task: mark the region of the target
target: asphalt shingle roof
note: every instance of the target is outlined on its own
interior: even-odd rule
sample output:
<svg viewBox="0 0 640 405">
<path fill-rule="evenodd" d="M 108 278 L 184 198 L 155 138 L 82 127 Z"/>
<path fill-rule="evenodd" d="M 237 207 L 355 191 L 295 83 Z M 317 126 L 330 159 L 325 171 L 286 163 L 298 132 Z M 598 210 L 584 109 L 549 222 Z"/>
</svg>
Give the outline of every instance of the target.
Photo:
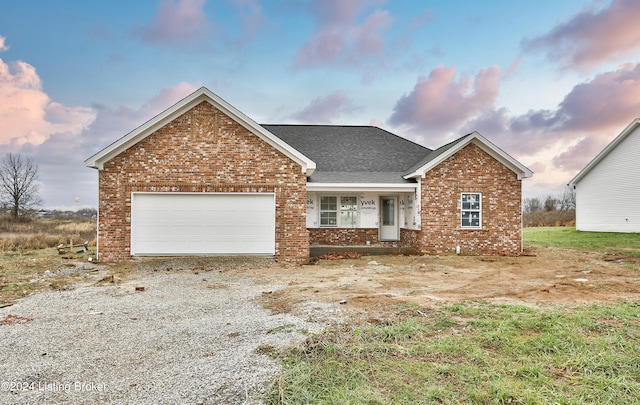
<svg viewBox="0 0 640 405">
<path fill-rule="evenodd" d="M 404 174 L 409 174 L 413 172 L 426 164 L 460 143 L 464 141 L 467 137 L 473 134 L 468 134 L 451 142 L 441 147 L 434 150 L 429 153 L 416 163 L 412 166 L 406 170 Z"/>
<path fill-rule="evenodd" d="M 310 182 L 333 183 L 401 183 L 408 182 L 401 177 L 407 170 L 428 155 L 432 150 L 379 128 L 372 126 L 297 125 L 261 125 L 266 129 L 316 163 L 316 170 L 309 180 Z"/>
</svg>

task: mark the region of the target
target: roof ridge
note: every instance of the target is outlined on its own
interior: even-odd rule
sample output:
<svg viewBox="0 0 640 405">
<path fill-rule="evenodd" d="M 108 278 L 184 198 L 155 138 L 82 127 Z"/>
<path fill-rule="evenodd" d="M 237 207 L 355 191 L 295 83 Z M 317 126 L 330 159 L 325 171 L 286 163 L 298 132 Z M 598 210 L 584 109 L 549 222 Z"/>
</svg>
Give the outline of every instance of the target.
<svg viewBox="0 0 640 405">
<path fill-rule="evenodd" d="M 399 135 L 384 128 L 374 125 L 358 125 L 336 124 L 266 124 L 262 123 L 258 124 L 264 127 L 275 126 L 302 127 L 324 127 L 347 128 L 370 128 L 380 130 L 386 133 L 402 140 L 413 144 L 423 148 L 429 153 L 434 150 L 416 142 L 403 136 Z"/>
<path fill-rule="evenodd" d="M 358 125 L 336 124 L 292 124 L 288 123 L 282 124 L 272 124 L 262 123 L 259 125 L 264 126 L 280 126 L 303 127 L 307 127 L 311 126 L 316 127 L 361 127 L 380 128 L 373 125 Z"/>
</svg>

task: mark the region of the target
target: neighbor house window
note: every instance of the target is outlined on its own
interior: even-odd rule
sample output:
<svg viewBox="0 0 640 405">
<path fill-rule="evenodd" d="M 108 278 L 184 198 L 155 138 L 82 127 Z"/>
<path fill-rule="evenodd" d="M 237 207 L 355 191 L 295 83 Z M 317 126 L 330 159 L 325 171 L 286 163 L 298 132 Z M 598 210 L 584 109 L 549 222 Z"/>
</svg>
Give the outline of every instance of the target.
<svg viewBox="0 0 640 405">
<path fill-rule="evenodd" d="M 355 196 L 325 196 L 320 198 L 320 225 L 328 227 L 355 227 L 357 224 L 357 200 Z"/>
<path fill-rule="evenodd" d="M 481 193 L 462 193 L 461 198 L 461 224 L 462 228 L 481 228 Z"/>
</svg>

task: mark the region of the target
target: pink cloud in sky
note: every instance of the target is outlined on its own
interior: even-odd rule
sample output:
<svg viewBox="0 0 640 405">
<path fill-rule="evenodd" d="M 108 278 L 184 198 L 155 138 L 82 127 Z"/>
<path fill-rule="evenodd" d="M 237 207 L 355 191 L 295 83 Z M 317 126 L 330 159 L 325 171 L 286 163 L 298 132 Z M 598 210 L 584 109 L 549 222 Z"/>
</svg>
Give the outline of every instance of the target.
<svg viewBox="0 0 640 405">
<path fill-rule="evenodd" d="M 90 108 L 82 107 L 69 107 L 53 101 L 49 97 L 43 90 L 41 81 L 34 67 L 27 63 L 22 61 L 6 63 L 0 58 L 0 144 L 10 144 L 21 145 L 28 144 L 39 145 L 46 141 L 53 133 L 60 132 L 80 133 L 95 117 L 94 113 Z"/>
<path fill-rule="evenodd" d="M 554 167 L 568 172 L 579 170 L 634 118 L 640 117 L 640 64 L 627 64 L 614 71 L 601 73 L 588 80 L 578 84 L 566 95 L 556 109 L 542 110 L 533 110 L 517 116 L 511 116 L 505 108 L 494 108 L 486 110 L 478 117 L 463 124 L 459 133 L 464 133 L 477 130 L 518 156 L 531 156 L 546 150 L 553 150 L 552 162 Z"/>
<path fill-rule="evenodd" d="M 342 90 L 337 90 L 323 97 L 319 97 L 313 100 L 306 106 L 292 116 L 296 121 L 307 123 L 330 123 L 341 115 L 342 112 L 349 108 L 350 101 L 347 98 Z"/>
<path fill-rule="evenodd" d="M 359 21 L 359 16 L 368 6 L 381 4 L 381 1 L 351 0 L 313 0 L 309 6 L 309 10 L 317 21 L 316 31 L 298 51 L 294 63 L 294 68 L 312 68 L 337 63 L 353 66 L 360 66 L 369 58 L 383 50 L 385 45 L 382 33 L 393 24 L 393 19 L 388 11 L 377 9 L 366 16 L 363 21 Z"/>
<path fill-rule="evenodd" d="M 142 40 L 149 43 L 167 45 L 195 41 L 206 38 L 213 28 L 213 25 L 208 22 L 203 9 L 207 0 L 178 0 L 177 3 L 173 0 L 162 0 L 158 6 L 158 12 L 153 16 L 152 20 L 145 25 L 134 28 L 134 33 Z"/>
<path fill-rule="evenodd" d="M 640 64 L 624 64 L 615 71 L 598 74 L 590 81 L 576 85 L 560 104 L 559 113 L 568 118 L 563 124 L 563 129 L 578 130 L 608 130 L 616 127 L 640 115 Z"/>
<path fill-rule="evenodd" d="M 81 205 L 97 206 L 97 172 L 85 167 L 83 161 L 95 153 L 128 133 L 195 90 L 196 86 L 183 82 L 173 86 L 164 88 L 139 107 L 127 107 L 109 108 L 104 106 L 94 105 L 92 110 L 96 118 L 79 132 L 53 132 L 41 145 L 25 144 L 16 149 L 14 145 L 0 145 L 0 153 L 10 151 L 26 154 L 33 157 L 39 166 L 43 194 L 48 196 L 49 201 L 45 201 L 47 206 L 62 204 L 72 207 L 75 197 L 80 197 Z M 71 189 L 68 187 L 69 175 L 73 176 L 73 184 L 77 186 Z"/>
<path fill-rule="evenodd" d="M 567 67 L 588 67 L 615 57 L 627 55 L 630 51 L 640 49 L 640 32 L 638 21 L 640 14 L 640 1 L 634 0 L 612 0 L 609 6 L 597 11 L 592 8 L 585 9 L 566 22 L 557 26 L 548 33 L 542 36 L 524 41 L 523 45 L 526 50 L 542 50 L 547 52 L 549 59 L 563 61 Z"/>
<path fill-rule="evenodd" d="M 598 74 L 574 86 L 565 96 L 556 108 L 531 110 L 524 114 L 512 115 L 506 107 L 495 106 L 501 77 L 498 67 L 491 67 L 481 71 L 473 77 L 457 77 L 455 67 L 437 67 L 427 77 L 421 76 L 411 91 L 397 100 L 392 114 L 388 121 L 399 133 L 403 132 L 429 147 L 437 147 L 455 138 L 474 131 L 479 132 L 521 161 L 536 167 L 536 177 L 532 182 L 539 186 L 550 187 L 555 183 L 567 181 L 591 159 L 632 120 L 640 116 L 640 64 L 625 64 L 615 70 Z"/>
<path fill-rule="evenodd" d="M 400 98 L 396 103 L 389 121 L 390 125 L 410 127 L 417 132 L 421 129 L 428 128 L 432 130 L 446 131 L 455 129 L 464 122 L 476 116 L 492 106 L 498 94 L 500 79 L 500 69 L 494 66 L 480 71 L 474 78 L 462 76 L 456 79 L 456 68 L 440 66 L 430 72 L 429 77 L 419 76 L 416 84 L 410 93 Z"/>
</svg>

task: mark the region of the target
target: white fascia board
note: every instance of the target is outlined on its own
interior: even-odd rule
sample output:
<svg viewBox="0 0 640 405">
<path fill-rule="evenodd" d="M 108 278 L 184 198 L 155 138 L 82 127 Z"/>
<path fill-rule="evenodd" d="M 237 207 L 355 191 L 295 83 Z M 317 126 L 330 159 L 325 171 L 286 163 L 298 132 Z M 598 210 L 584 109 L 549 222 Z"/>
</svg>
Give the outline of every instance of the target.
<svg viewBox="0 0 640 405">
<path fill-rule="evenodd" d="M 310 177 L 317 165 L 310 159 L 278 138 L 244 114 L 205 87 L 201 88 L 150 120 L 86 160 L 85 165 L 93 168 L 102 169 L 104 163 L 145 138 L 174 119 L 203 101 L 207 101 L 264 141 L 301 165 L 302 172 Z"/>
<path fill-rule="evenodd" d="M 636 118 L 612 141 L 597 155 L 567 184 L 570 186 L 576 186 L 578 182 L 582 180 L 590 171 L 614 149 L 630 134 L 640 125 L 640 118 Z"/>
<path fill-rule="evenodd" d="M 404 184 L 386 183 L 307 183 L 307 191 L 322 192 L 343 192 L 347 191 L 358 192 L 415 192 L 419 184 L 417 183 Z"/>
<path fill-rule="evenodd" d="M 519 180 L 526 178 L 532 177 L 533 173 L 532 171 L 492 143 L 483 136 L 477 132 L 473 132 L 464 140 L 419 168 L 414 172 L 404 176 L 405 179 L 413 178 L 424 177 L 425 173 L 432 169 L 463 148 L 473 142 L 477 146 L 517 174 Z"/>
</svg>

